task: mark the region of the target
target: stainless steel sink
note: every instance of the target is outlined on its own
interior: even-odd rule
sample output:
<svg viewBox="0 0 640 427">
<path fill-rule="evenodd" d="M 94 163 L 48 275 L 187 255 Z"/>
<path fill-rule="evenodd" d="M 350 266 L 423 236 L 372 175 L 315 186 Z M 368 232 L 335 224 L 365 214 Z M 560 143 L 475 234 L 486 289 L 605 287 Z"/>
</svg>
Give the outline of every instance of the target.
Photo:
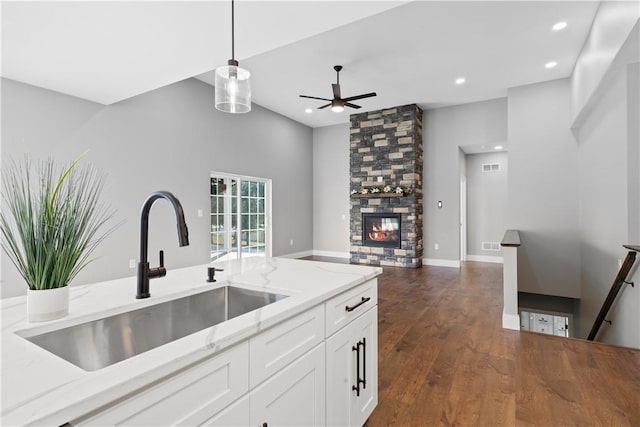
<svg viewBox="0 0 640 427">
<path fill-rule="evenodd" d="M 232 286 L 227 286 L 151 306 L 33 336 L 25 336 L 26 339 L 87 371 L 97 370 L 209 327 L 257 309 L 282 299 L 287 296 L 265 292 L 249 290 Z"/>
</svg>

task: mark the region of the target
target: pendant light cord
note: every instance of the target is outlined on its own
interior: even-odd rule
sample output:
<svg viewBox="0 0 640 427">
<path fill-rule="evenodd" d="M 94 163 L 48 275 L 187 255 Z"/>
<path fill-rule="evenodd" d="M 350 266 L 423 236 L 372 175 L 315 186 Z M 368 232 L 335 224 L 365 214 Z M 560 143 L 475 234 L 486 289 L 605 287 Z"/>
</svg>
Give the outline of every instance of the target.
<svg viewBox="0 0 640 427">
<path fill-rule="evenodd" d="M 235 31 L 234 30 L 234 0 L 231 1 L 232 5 L 232 9 L 231 13 L 232 17 L 232 59 L 235 60 L 234 39 L 234 35 Z"/>
</svg>

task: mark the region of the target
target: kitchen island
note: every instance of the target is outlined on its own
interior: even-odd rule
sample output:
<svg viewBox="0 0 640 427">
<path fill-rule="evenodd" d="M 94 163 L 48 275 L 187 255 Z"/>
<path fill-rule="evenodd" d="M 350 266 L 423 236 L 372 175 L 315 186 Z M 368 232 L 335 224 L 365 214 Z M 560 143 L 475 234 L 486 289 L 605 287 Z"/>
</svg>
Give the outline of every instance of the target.
<svg viewBox="0 0 640 427">
<path fill-rule="evenodd" d="M 362 424 L 377 402 L 377 278 L 382 268 L 275 258 L 254 257 L 167 271 L 167 277 L 151 281 L 151 298 L 135 300 L 136 278 L 132 277 L 70 288 L 69 315 L 56 321 L 37 323 L 26 322 L 26 296 L 2 300 L 2 425 L 94 425 L 112 423 L 151 425 L 187 424 L 210 425 L 267 423 L 271 425 L 303 421 L 318 425 Z M 98 370 L 86 371 L 23 338 L 156 304 L 226 285 L 279 294 L 286 298 Z M 213 265 L 225 271 L 216 273 L 216 283 L 207 283 L 207 268 Z M 281 414 L 283 406 L 289 410 L 289 415 Z M 366 397 L 361 403 L 352 399 Z M 303 396 L 305 390 L 314 395 Z"/>
</svg>

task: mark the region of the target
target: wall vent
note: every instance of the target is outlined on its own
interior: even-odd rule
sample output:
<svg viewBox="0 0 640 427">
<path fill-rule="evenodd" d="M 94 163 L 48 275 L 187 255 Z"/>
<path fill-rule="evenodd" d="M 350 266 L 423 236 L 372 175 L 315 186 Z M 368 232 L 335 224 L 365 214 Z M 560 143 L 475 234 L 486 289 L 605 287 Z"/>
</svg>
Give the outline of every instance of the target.
<svg viewBox="0 0 640 427">
<path fill-rule="evenodd" d="M 490 164 L 483 164 L 482 167 L 482 172 L 499 172 L 500 170 L 500 163 L 492 163 Z"/>
<path fill-rule="evenodd" d="M 482 242 L 482 250 L 487 251 L 499 251 L 501 250 L 500 243 L 498 242 Z"/>
</svg>

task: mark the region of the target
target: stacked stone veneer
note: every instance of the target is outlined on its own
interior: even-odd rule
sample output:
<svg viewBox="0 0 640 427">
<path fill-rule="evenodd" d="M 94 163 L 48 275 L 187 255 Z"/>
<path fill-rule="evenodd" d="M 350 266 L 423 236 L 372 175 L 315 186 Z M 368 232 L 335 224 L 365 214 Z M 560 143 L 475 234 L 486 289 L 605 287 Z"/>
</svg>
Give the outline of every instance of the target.
<svg viewBox="0 0 640 427">
<path fill-rule="evenodd" d="M 422 111 L 417 105 L 413 104 L 383 110 L 351 115 L 350 142 L 350 162 L 351 190 L 358 190 L 362 187 L 400 186 L 413 188 L 413 193 L 403 197 L 381 197 L 363 198 L 351 197 L 350 208 L 350 262 L 355 263 L 385 266 L 410 267 L 420 267 L 422 263 L 423 247 L 423 204 L 422 191 L 423 161 L 422 138 Z M 401 248 L 385 248 L 364 246 L 362 236 L 362 213 L 401 213 Z M 382 177 L 382 182 L 378 182 L 378 177 Z"/>
</svg>

